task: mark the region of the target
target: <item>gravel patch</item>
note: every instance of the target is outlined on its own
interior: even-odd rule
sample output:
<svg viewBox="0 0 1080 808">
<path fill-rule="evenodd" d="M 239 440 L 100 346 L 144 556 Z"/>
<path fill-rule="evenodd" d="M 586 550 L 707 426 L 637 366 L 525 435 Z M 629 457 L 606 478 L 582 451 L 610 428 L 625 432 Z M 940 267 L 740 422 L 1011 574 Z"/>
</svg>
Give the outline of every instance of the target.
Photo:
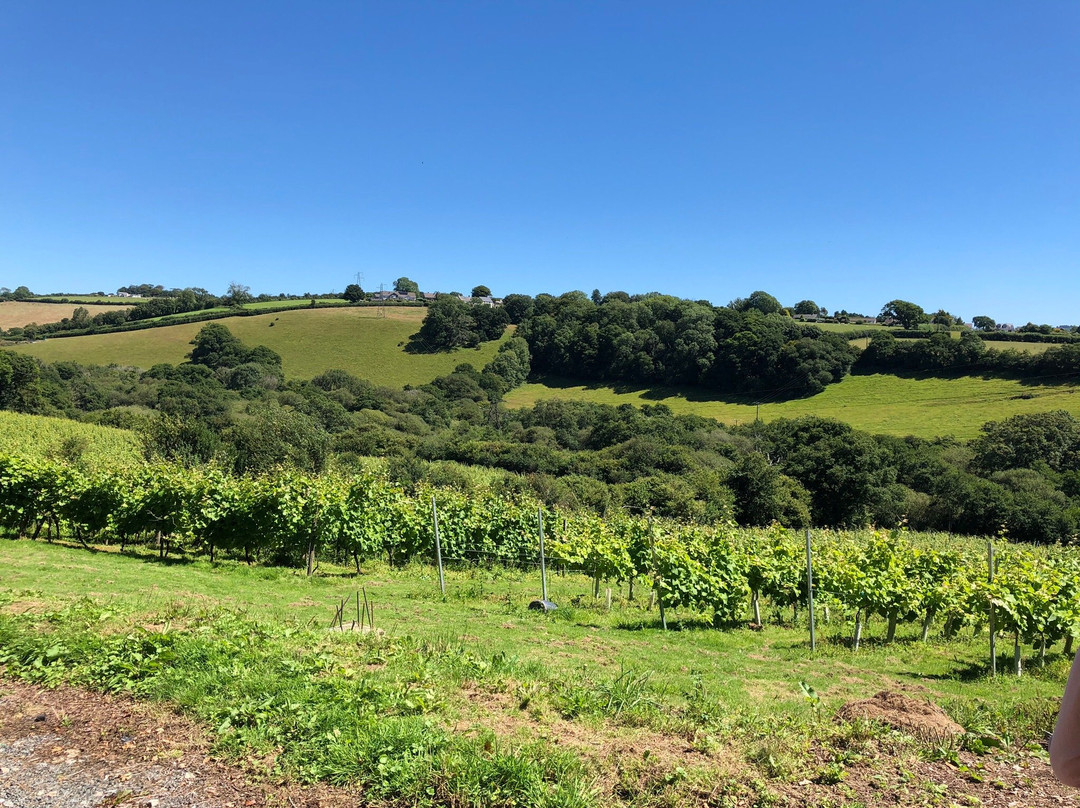
<svg viewBox="0 0 1080 808">
<path fill-rule="evenodd" d="M 50 690 L 0 679 L 0 808 L 230 808 L 253 806 L 294 806 L 298 808 L 338 808 L 365 804 L 360 793 L 326 787 L 307 788 L 285 781 L 269 779 L 273 761 L 253 761 L 246 770 L 214 759 L 204 733 L 195 723 L 160 707 L 65 687 Z"/>
</svg>

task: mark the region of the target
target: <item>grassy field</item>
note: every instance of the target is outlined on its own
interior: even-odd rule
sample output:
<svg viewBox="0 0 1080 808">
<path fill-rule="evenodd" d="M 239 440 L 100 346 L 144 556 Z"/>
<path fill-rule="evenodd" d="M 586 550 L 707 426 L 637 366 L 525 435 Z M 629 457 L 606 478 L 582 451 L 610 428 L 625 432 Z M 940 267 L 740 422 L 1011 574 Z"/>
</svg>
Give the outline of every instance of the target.
<svg viewBox="0 0 1080 808">
<path fill-rule="evenodd" d="M 457 364 L 468 362 L 478 369 L 488 363 L 497 351 L 498 343 L 486 343 L 479 349 L 433 354 L 411 354 L 404 351 L 408 338 L 418 330 L 427 309 L 419 308 L 386 308 L 381 319 L 376 307 L 303 309 L 218 320 L 248 345 L 265 344 L 282 355 L 284 371 L 289 378 L 310 378 L 329 369 L 341 369 L 386 386 L 397 387 L 426 383 L 437 376 L 451 372 Z M 114 364 L 147 368 L 157 363 L 180 363 L 191 349 L 189 343 L 204 323 L 193 323 L 120 333 L 52 339 L 12 348 L 49 362 L 64 360 L 103 365 Z"/>
<path fill-rule="evenodd" d="M 61 295 L 39 295 L 32 299 L 51 302 L 64 301 L 81 304 L 89 304 L 129 306 L 146 300 L 149 298 L 122 298 L 115 296 L 88 294 L 63 294 Z"/>
<path fill-rule="evenodd" d="M 293 309 L 300 309 L 309 305 L 309 301 L 299 300 L 273 300 L 246 304 L 243 308 L 247 310 L 270 312 Z M 316 301 L 320 307 L 342 307 L 350 305 L 347 301 L 336 298 L 317 298 Z M 151 318 L 146 318 L 143 322 L 151 322 L 166 323 L 171 320 L 184 318 L 189 316 L 193 313 L 188 312 Z M 224 315 L 229 314 L 234 310 L 230 307 L 221 306 L 200 310 L 198 314 L 215 314 Z"/>
<path fill-rule="evenodd" d="M 835 418 L 872 433 L 927 437 L 951 435 L 964 440 L 975 436 L 983 423 L 1015 415 L 1064 409 L 1080 417 L 1080 387 L 1026 385 L 1018 381 L 975 377 L 918 379 L 876 374 L 849 376 L 814 397 L 760 405 L 761 420 L 812 415 Z M 574 399 L 614 405 L 627 403 L 639 406 L 663 402 L 677 413 L 694 413 L 730 424 L 753 422 L 757 408 L 752 400 L 710 398 L 700 390 L 665 388 L 636 389 L 628 386 L 583 385 L 572 380 L 551 379 L 543 383 L 530 383 L 507 394 L 507 406 L 527 406 L 544 399 Z"/>
<path fill-rule="evenodd" d="M 814 325 L 824 331 L 829 332 L 842 334 L 856 332 L 860 332 L 869 329 L 885 331 L 897 330 L 892 327 L 875 324 L 832 323 L 807 323 Z"/>
<path fill-rule="evenodd" d="M 23 414 L 0 410 L 0 454 L 9 454 L 29 459 L 60 457 L 70 460 L 83 459 L 97 467 L 127 465 L 139 457 L 139 443 L 136 435 L 129 431 L 79 422 L 66 419 Z"/>
<path fill-rule="evenodd" d="M 31 323 L 43 324 L 57 322 L 66 317 L 71 317 L 75 308 L 81 306 L 89 311 L 91 317 L 105 311 L 113 311 L 119 308 L 131 308 L 130 304 L 123 306 L 97 306 L 90 304 L 74 303 L 70 304 L 48 303 L 29 301 L 2 301 L 0 305 L 0 329 L 22 327 Z"/>
<path fill-rule="evenodd" d="M 223 755 L 264 765 L 270 775 L 357 785 L 377 804 L 597 806 L 766 805 L 992 804 L 1035 775 L 1028 745 L 1050 726 L 1070 662 L 1058 654 L 1024 678 L 983 676 L 986 636 L 919 643 L 913 626 L 902 628 L 898 643 L 882 643 L 883 624 L 872 624 L 859 653 L 848 647 L 849 624 L 838 614 L 819 626 L 819 650 L 811 656 L 804 621 L 783 623 L 767 608 L 765 630 L 711 629 L 669 613 L 670 631 L 662 632 L 644 586 L 633 603 L 616 590 L 610 610 L 584 577 L 552 575 L 549 593 L 560 609 L 548 615 L 525 608 L 539 592 L 539 575 L 497 568 L 449 569 L 445 598 L 429 565 L 396 569 L 371 562 L 359 578 L 327 564 L 311 579 L 294 570 L 191 559 L 166 564 L 103 547 L 88 551 L 24 540 L 0 542 L 0 661 L 7 674 L 49 684 L 64 681 L 169 702 L 201 721 Z M 959 741 L 917 741 L 870 724 L 832 721 L 838 706 L 887 688 L 940 704 L 977 739 L 992 737 L 1006 749 L 996 756 L 974 758 Z M 377 633 L 327 632 L 337 605 L 363 586 L 373 605 Z M 344 620 L 348 628 L 356 612 L 350 604 Z"/>
<path fill-rule="evenodd" d="M 1042 342 L 1000 341 L 987 340 L 985 344 L 988 350 L 1003 350 L 1010 349 L 1029 354 L 1041 353 L 1052 347 L 1059 347 L 1052 343 Z"/>
</svg>

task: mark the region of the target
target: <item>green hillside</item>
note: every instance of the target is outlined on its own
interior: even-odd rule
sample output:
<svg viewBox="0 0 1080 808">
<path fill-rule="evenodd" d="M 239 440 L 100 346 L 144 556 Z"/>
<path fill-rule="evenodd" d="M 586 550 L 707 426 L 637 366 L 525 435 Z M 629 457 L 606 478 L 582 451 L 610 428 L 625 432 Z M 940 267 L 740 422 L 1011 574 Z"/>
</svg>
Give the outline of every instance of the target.
<svg viewBox="0 0 1080 808">
<path fill-rule="evenodd" d="M 139 441 L 135 434 L 126 430 L 78 422 L 67 419 L 23 414 L 0 410 L 0 454 L 10 454 L 25 458 L 65 457 L 72 460 L 81 458 L 93 466 L 112 466 L 131 463 L 139 456 Z"/>
<path fill-rule="evenodd" d="M 427 310 L 420 308 L 386 308 L 381 319 L 377 307 L 295 310 L 219 320 L 247 345 L 264 344 L 281 354 L 287 377 L 305 379 L 331 369 L 340 369 L 390 387 L 421 384 L 453 370 L 456 365 L 467 362 L 479 369 L 491 360 L 498 348 L 495 342 L 473 349 L 434 354 L 409 354 L 404 349 L 410 336 L 417 331 Z M 112 364 L 148 368 L 158 363 L 180 363 L 190 349 L 189 342 L 205 323 L 193 323 L 128 332 L 52 339 L 13 348 L 48 362 L 66 360 L 89 364 Z"/>
<path fill-rule="evenodd" d="M 877 374 L 849 376 L 814 397 L 760 405 L 760 416 L 763 420 L 811 415 L 835 418 L 872 433 L 933 437 L 948 434 L 964 440 L 978 435 L 981 424 L 1015 415 L 1064 409 L 1080 417 L 1080 395 L 1077 386 L 1030 386 L 1014 380 L 973 377 L 916 379 Z M 757 410 L 754 401 L 710 398 L 701 390 L 662 388 L 639 388 L 583 384 L 570 380 L 549 380 L 520 387 L 507 396 L 509 406 L 526 406 L 547 398 L 577 399 L 615 405 L 627 403 L 639 406 L 662 403 L 679 413 L 693 413 L 731 424 L 753 421 Z"/>
</svg>

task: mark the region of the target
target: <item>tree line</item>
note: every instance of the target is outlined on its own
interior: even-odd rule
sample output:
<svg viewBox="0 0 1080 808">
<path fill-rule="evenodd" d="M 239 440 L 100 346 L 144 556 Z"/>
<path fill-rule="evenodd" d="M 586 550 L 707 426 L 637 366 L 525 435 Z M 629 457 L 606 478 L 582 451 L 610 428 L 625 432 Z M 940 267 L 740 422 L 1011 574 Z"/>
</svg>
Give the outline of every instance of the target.
<svg viewBox="0 0 1080 808">
<path fill-rule="evenodd" d="M 855 371 L 895 373 L 915 372 L 934 375 L 970 375 L 987 374 L 1024 379 L 1036 378 L 1048 383 L 1075 381 L 1080 373 L 1080 341 L 1048 347 L 1044 352 L 1031 354 L 1012 350 L 989 350 L 981 336 L 970 331 L 962 333 L 958 340 L 948 333 L 934 333 L 923 339 L 899 339 L 889 332 L 875 333 L 854 364 Z"/>
<path fill-rule="evenodd" d="M 706 301 L 689 301 L 655 293 L 633 298 L 623 293 L 611 293 L 594 300 L 577 291 L 558 296 L 541 295 L 527 301 L 511 320 L 518 323 L 518 334 L 528 342 L 535 372 L 586 379 L 651 384 L 699 386 L 710 390 L 742 394 L 770 393 L 782 398 L 811 395 L 840 380 L 850 369 L 857 355 L 846 338 L 762 309 L 772 308 L 753 296 L 745 303 L 735 301 L 732 307 L 714 307 Z"/>
<path fill-rule="evenodd" d="M 364 457 L 387 457 L 392 478 L 406 487 L 431 483 L 469 491 L 480 484 L 474 468 L 492 469 L 497 490 L 533 496 L 551 505 L 600 513 L 647 512 L 705 525 L 733 519 L 743 525 L 833 526 L 900 525 L 981 535 L 1005 534 L 1035 543 L 1068 540 L 1080 530 L 1080 422 L 1065 412 L 1020 416 L 984 426 L 982 437 L 969 442 L 874 436 L 833 420 L 811 417 L 727 427 L 705 417 L 673 414 L 667 406 L 617 407 L 579 402 L 545 401 L 528 408 L 507 410 L 501 397 L 529 374 L 531 356 L 524 338 L 508 338 L 492 362 L 479 371 L 466 363 L 427 384 L 404 390 L 385 389 L 341 371 L 329 371 L 309 381 L 284 379 L 277 354 L 264 347 L 243 346 L 222 324 L 211 324 L 198 333 L 188 362 L 147 370 L 89 367 L 69 362 L 46 364 L 19 354 L 0 351 L 0 406 L 17 411 L 59 415 L 139 431 L 147 455 L 193 466 L 211 464 L 242 475 L 263 473 L 280 465 L 314 473 L 335 466 L 362 467 Z"/>
</svg>

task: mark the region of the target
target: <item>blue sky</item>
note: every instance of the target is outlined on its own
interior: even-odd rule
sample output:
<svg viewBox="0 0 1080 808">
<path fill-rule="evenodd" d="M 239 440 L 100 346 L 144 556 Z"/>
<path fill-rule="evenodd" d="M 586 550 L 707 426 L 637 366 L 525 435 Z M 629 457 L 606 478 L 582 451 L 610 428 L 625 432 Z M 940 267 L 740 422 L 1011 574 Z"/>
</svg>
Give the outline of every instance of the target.
<svg viewBox="0 0 1080 808">
<path fill-rule="evenodd" d="M 96 290 L 145 281 L 223 291 L 232 280 L 269 293 L 340 290 L 360 271 L 368 290 L 407 274 L 427 289 L 461 290 L 483 282 L 497 293 L 582 290 L 660 291 L 722 303 L 762 288 L 790 304 L 809 296 L 823 306 L 875 313 L 895 296 L 963 315 L 987 314 L 1001 321 L 1080 323 L 1080 2 L 927 2 L 485 3 L 55 2 L 7 0 L 0 9 L 0 286 L 28 285 L 35 291 Z"/>
</svg>

